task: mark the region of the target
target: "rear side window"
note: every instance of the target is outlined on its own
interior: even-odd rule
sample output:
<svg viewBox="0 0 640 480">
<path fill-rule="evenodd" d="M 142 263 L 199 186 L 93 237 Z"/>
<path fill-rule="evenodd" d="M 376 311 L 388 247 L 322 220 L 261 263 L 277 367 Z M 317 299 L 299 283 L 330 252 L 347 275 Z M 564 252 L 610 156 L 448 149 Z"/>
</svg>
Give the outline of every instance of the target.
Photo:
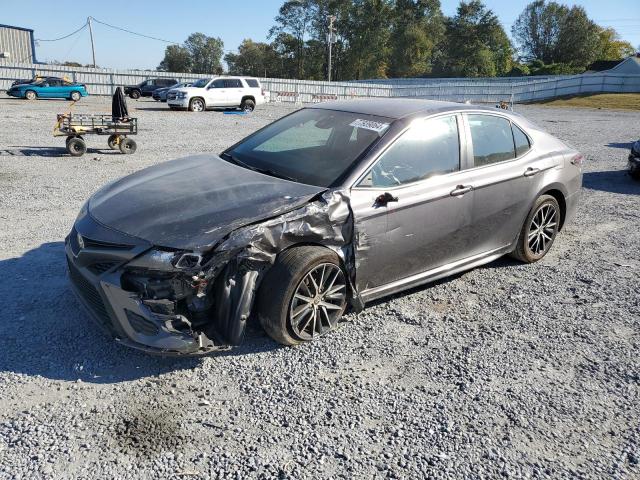
<svg viewBox="0 0 640 480">
<path fill-rule="evenodd" d="M 521 129 L 514 124 L 512 124 L 512 128 L 517 158 L 527 152 L 530 148 L 530 143 L 528 138 Z"/>
<path fill-rule="evenodd" d="M 249 87 L 252 88 L 259 88 L 259 84 L 257 80 L 255 79 L 246 79 L 246 81 Z"/>
<path fill-rule="evenodd" d="M 397 186 L 425 179 L 434 176 L 454 172 L 460 170 L 460 148 L 457 122 L 455 116 L 449 116 L 420 122 L 409 129 L 386 151 L 382 155 L 361 186 L 386 187 Z"/>
<path fill-rule="evenodd" d="M 472 140 L 474 160 L 474 166 L 478 167 L 513 159 L 516 157 L 515 152 L 513 135 L 511 129 L 511 124 L 509 120 L 502 117 L 490 115 L 468 115 L 468 117 Z"/>
<path fill-rule="evenodd" d="M 224 81 L 226 89 L 227 88 L 242 88 L 242 84 L 240 80 L 241 79 L 225 79 Z"/>
</svg>

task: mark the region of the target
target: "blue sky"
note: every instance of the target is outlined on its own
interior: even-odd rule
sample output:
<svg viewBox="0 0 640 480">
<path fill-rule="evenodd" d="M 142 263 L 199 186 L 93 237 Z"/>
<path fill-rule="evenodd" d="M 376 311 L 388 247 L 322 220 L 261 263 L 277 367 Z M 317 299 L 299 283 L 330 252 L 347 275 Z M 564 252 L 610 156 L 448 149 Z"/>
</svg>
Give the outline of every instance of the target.
<svg viewBox="0 0 640 480">
<path fill-rule="evenodd" d="M 0 23 L 32 28 L 37 39 L 57 38 L 72 32 L 83 24 L 88 16 L 131 30 L 172 41 L 181 42 L 192 32 L 199 31 L 211 36 L 218 36 L 223 39 L 226 50 L 235 50 L 244 38 L 251 38 L 258 41 L 265 40 L 282 0 L 204 0 L 177 1 L 117 0 L 83 2 L 63 0 L 46 1 L 22 0 L 14 3 L 14 8 L 3 8 Z M 94 24 L 97 64 L 111 68 L 155 68 L 162 59 L 166 44 L 116 31 L 100 24 Z M 601 0 L 559 1 L 568 5 L 577 4 L 584 6 L 590 17 L 602 25 L 615 27 L 623 38 L 636 46 L 640 46 L 640 0 Z M 55 42 L 40 42 L 36 49 L 39 61 L 68 60 L 91 63 L 91 54 L 88 29 L 69 38 Z M 528 2 L 524 0 L 485 0 L 485 4 L 498 15 L 508 34 L 512 23 Z M 448 15 L 453 14 L 459 2 L 455 0 L 441 0 L 443 12 Z"/>
</svg>

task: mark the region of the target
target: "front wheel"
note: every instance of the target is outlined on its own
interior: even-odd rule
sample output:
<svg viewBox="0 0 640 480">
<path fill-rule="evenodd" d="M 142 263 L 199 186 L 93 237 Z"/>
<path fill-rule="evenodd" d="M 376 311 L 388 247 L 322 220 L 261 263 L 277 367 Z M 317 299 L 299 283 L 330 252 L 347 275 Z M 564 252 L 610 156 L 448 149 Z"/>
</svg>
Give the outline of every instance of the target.
<svg viewBox="0 0 640 480">
<path fill-rule="evenodd" d="M 561 210 L 557 201 L 552 195 L 541 195 L 536 201 L 533 207 L 527 217 L 519 235 L 515 249 L 511 255 L 515 258 L 527 263 L 533 263 L 543 258 L 549 251 L 558 233 L 561 220 Z"/>
<path fill-rule="evenodd" d="M 81 96 L 80 92 L 74 91 L 72 91 L 70 96 L 71 100 L 75 102 L 77 102 L 79 99 L 80 101 Z"/>
<path fill-rule="evenodd" d="M 203 99 L 199 98 L 195 98 L 190 101 L 189 106 L 189 111 L 194 112 L 201 112 L 205 110 L 205 104 Z"/>
<path fill-rule="evenodd" d="M 140 91 L 136 90 L 132 90 L 134 91 L 131 91 L 129 96 L 133 99 L 137 99 L 140 98 L 141 94 Z"/>
<path fill-rule="evenodd" d="M 258 297 L 258 316 L 263 327 L 270 337 L 282 344 L 293 345 L 311 341 L 335 328 L 345 310 L 347 302 L 347 287 L 346 278 L 337 254 L 325 247 L 303 246 L 292 248 L 282 253 L 263 281 Z"/>
<path fill-rule="evenodd" d="M 28 100 L 35 100 L 37 97 L 37 95 L 35 91 L 29 90 L 25 92 L 25 98 Z"/>
</svg>

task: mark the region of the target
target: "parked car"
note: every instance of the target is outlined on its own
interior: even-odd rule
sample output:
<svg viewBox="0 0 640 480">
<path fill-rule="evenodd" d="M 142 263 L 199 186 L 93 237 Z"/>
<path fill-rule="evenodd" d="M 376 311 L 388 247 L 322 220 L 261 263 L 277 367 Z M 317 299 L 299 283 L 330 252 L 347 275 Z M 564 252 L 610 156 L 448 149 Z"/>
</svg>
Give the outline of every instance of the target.
<svg viewBox="0 0 640 480">
<path fill-rule="evenodd" d="M 640 140 L 637 140 L 632 146 L 628 159 L 628 171 L 632 178 L 636 180 L 640 180 Z"/>
<path fill-rule="evenodd" d="M 167 95 L 169 91 L 180 88 L 185 88 L 191 86 L 193 82 L 183 82 L 169 87 L 165 87 L 154 90 L 152 96 L 154 100 L 163 102 L 167 102 Z"/>
<path fill-rule="evenodd" d="M 133 99 L 137 99 L 141 97 L 150 97 L 156 89 L 174 86 L 178 84 L 178 80 L 171 78 L 153 78 L 143 81 L 136 85 L 124 87 L 124 93 Z"/>
<path fill-rule="evenodd" d="M 86 97 L 88 93 L 84 84 L 77 83 L 55 77 L 37 77 L 33 82 L 12 85 L 6 93 L 10 96 L 32 100 L 39 98 L 65 98 L 77 101 L 82 97 Z"/>
<path fill-rule="evenodd" d="M 82 208 L 64 245 L 73 287 L 93 315 L 120 343 L 152 352 L 179 354 L 201 353 L 241 343 L 248 317 L 257 317 L 269 336 L 288 346 L 309 341 L 335 328 L 347 306 L 357 310 L 372 300 L 470 269 L 509 254 L 526 263 L 539 261 L 550 251 L 558 233 L 574 214 L 581 189 L 583 155 L 520 116 L 507 111 L 453 103 L 403 99 L 328 102 L 301 109 L 269 125 L 217 155 L 203 154 L 150 167 L 101 188 Z"/>
<path fill-rule="evenodd" d="M 69 81 L 68 79 L 64 79 L 59 77 L 48 77 L 42 76 L 36 75 L 38 76 L 35 76 L 30 79 L 19 79 L 15 80 L 12 84 L 12 86 L 22 84 L 34 83 L 39 82 L 53 80 L 64 80 Z"/>
<path fill-rule="evenodd" d="M 247 113 L 254 110 L 256 106 L 265 103 L 265 92 L 257 79 L 245 77 L 217 77 L 209 79 L 202 79 L 195 82 L 191 87 L 178 89 L 167 94 L 167 103 L 171 109 L 187 109 L 193 112 L 200 112 L 210 108 L 239 108 Z"/>
</svg>

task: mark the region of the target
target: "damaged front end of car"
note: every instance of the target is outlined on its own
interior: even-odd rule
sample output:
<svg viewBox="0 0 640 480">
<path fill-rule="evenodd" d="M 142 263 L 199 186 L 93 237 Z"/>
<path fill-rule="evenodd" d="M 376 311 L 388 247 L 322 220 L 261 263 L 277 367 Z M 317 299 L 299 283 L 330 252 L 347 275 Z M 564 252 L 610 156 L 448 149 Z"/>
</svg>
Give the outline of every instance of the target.
<svg viewBox="0 0 640 480">
<path fill-rule="evenodd" d="M 241 344 L 258 288 L 270 288 L 261 281 L 279 253 L 296 245 L 320 245 L 335 251 L 339 256 L 349 279 L 351 304 L 358 309 L 362 307 L 355 285 L 354 221 L 347 192 L 334 190 L 318 195 L 307 203 L 275 216 L 236 228 L 214 244 L 191 250 L 184 250 L 153 245 L 104 226 L 87 212 L 80 215 L 66 241 L 66 250 L 71 282 L 81 301 L 104 328 L 122 344 L 153 353 L 182 355 L 201 354 Z"/>
</svg>

